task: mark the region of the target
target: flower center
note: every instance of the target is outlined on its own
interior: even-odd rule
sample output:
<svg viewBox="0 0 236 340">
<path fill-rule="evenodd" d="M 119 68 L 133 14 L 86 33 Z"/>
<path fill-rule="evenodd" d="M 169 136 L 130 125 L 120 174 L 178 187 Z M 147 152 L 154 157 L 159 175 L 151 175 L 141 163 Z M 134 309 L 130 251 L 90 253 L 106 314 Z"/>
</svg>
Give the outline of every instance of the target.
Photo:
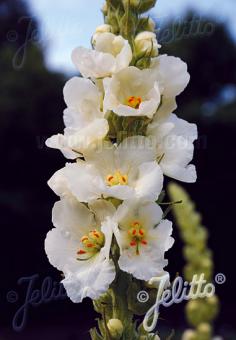
<svg viewBox="0 0 236 340">
<path fill-rule="evenodd" d="M 95 230 L 90 231 L 88 235 L 84 235 L 81 239 L 81 246 L 78 251 L 77 254 L 77 260 L 81 261 L 90 259 L 93 256 L 101 250 L 105 243 L 105 238 L 103 233 L 95 229 Z"/>
<path fill-rule="evenodd" d="M 130 238 L 130 246 L 136 248 L 136 255 L 139 255 L 139 250 L 141 245 L 147 245 L 147 241 L 145 239 L 146 233 L 141 224 L 139 221 L 133 221 L 130 226 L 130 229 L 128 230 L 128 234 Z"/>
<path fill-rule="evenodd" d="M 109 174 L 106 178 L 106 181 L 109 186 L 122 185 L 127 185 L 128 183 L 128 176 L 126 174 L 122 174 L 120 171 L 116 171 L 113 175 Z"/>
<path fill-rule="evenodd" d="M 129 96 L 131 97 L 128 97 L 127 101 L 127 105 L 135 109 L 139 109 L 139 107 L 142 102 L 142 98 L 138 96 L 139 97 L 133 96 Z"/>
</svg>

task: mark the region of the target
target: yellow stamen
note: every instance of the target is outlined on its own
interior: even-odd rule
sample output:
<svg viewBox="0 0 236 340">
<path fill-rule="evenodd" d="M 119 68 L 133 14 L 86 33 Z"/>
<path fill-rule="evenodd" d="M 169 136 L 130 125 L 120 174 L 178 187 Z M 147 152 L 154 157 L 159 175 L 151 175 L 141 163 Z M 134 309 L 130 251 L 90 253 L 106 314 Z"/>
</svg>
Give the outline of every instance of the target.
<svg viewBox="0 0 236 340">
<path fill-rule="evenodd" d="M 76 258 L 78 259 L 76 260 L 87 260 L 97 253 L 103 247 L 105 242 L 105 238 L 103 233 L 97 230 L 92 230 L 86 235 L 81 238 L 81 245 L 82 247 L 76 254 L 80 256 Z"/>
<path fill-rule="evenodd" d="M 128 183 L 128 176 L 126 174 L 122 174 L 118 169 L 113 175 L 109 174 L 106 178 L 106 181 L 109 186 L 122 185 L 127 185 Z"/>
<path fill-rule="evenodd" d="M 142 228 L 142 224 L 138 221 L 134 221 L 130 223 L 131 228 L 128 230 L 128 234 L 130 238 L 130 243 L 128 244 L 132 247 L 136 247 L 136 255 L 139 255 L 140 253 L 139 249 L 141 245 L 145 245 L 144 246 L 148 244 L 148 242 L 144 239 L 146 234 L 144 229 Z"/>
<path fill-rule="evenodd" d="M 129 98 L 128 96 L 127 102 L 126 104 L 131 107 L 135 109 L 139 109 L 140 105 L 142 102 L 142 98 L 139 96 L 135 97 L 137 96 L 130 96 Z"/>
</svg>

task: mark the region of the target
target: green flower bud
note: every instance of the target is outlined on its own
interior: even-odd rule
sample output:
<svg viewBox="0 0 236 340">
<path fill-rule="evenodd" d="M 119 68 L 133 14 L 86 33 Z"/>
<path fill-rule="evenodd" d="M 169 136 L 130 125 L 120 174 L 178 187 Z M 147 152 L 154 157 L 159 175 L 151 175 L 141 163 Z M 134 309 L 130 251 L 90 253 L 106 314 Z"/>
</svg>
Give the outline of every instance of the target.
<svg viewBox="0 0 236 340">
<path fill-rule="evenodd" d="M 140 17 L 138 20 L 136 32 L 137 34 L 141 32 L 146 31 L 155 32 L 155 23 L 151 18 L 147 17 Z"/>
<path fill-rule="evenodd" d="M 147 30 L 150 31 L 155 32 L 156 24 L 154 20 L 150 18 L 148 18 L 148 23 Z"/>
<path fill-rule="evenodd" d="M 121 34 L 125 39 L 129 39 L 129 37 L 131 37 L 135 35 L 136 25 L 136 21 L 137 19 L 135 15 L 130 11 L 126 11 L 119 22 L 120 30 Z"/>
<path fill-rule="evenodd" d="M 128 5 L 130 5 L 130 7 L 136 10 L 136 12 L 140 14 L 145 12 L 149 10 L 155 6 L 157 0 L 122 0 L 124 7 Z"/>
<path fill-rule="evenodd" d="M 122 0 L 122 2 L 125 8 L 128 4 L 129 5 L 134 8 L 137 8 L 140 4 L 140 0 Z"/>
<path fill-rule="evenodd" d="M 120 339 L 122 336 L 124 329 L 122 322 L 118 319 L 110 319 L 107 324 L 107 326 L 112 337 L 112 338 L 116 339 Z"/>
<path fill-rule="evenodd" d="M 140 0 L 140 3 L 137 8 L 138 13 L 140 13 L 140 14 L 145 12 L 148 11 L 154 7 L 157 1 L 158 0 Z"/>
<path fill-rule="evenodd" d="M 102 11 L 105 17 L 106 15 L 107 17 L 108 12 L 108 8 L 107 3 L 106 1 L 102 7 Z"/>
<path fill-rule="evenodd" d="M 117 19 L 117 16 L 112 12 L 110 12 L 106 18 L 105 21 L 106 24 L 111 26 L 112 28 L 112 32 L 115 34 L 119 33 L 119 23 Z"/>
</svg>

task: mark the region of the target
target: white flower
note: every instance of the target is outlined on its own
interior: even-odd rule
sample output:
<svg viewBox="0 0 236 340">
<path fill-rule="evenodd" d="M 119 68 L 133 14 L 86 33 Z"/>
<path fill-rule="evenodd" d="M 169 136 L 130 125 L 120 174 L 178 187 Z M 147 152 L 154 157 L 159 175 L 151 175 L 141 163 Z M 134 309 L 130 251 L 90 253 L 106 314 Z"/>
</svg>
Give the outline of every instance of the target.
<svg viewBox="0 0 236 340">
<path fill-rule="evenodd" d="M 115 277 L 115 271 L 114 264 L 109 258 L 112 234 L 112 229 L 108 222 L 97 223 L 93 213 L 84 205 L 73 199 L 63 199 L 56 203 L 53 209 L 52 217 L 55 228 L 49 232 L 45 241 L 45 249 L 48 257 L 51 264 L 64 273 L 65 278 L 62 282 L 66 290 L 68 295 L 73 302 L 81 302 L 86 296 L 96 300 L 102 294 L 106 292 Z M 105 204 L 109 214 L 109 203 L 105 201 Z"/>
<path fill-rule="evenodd" d="M 158 49 L 161 48 L 161 44 L 160 46 L 157 41 L 156 34 L 152 32 L 148 31 L 143 31 L 136 36 L 134 41 L 135 47 L 136 52 L 138 56 L 142 57 L 146 56 L 155 57 L 158 55 Z"/>
<path fill-rule="evenodd" d="M 105 98 L 104 99 L 104 112 L 111 110 L 120 116 L 145 116 L 152 118 L 159 106 L 161 98 L 158 83 L 151 75 L 150 70 L 140 70 L 137 68 L 132 66 L 123 70 L 111 78 L 104 79 Z"/>
<path fill-rule="evenodd" d="M 132 51 L 130 46 L 127 40 L 120 36 L 117 36 L 108 32 L 103 33 L 99 33 L 96 37 L 95 45 L 93 50 L 88 49 L 81 47 L 75 49 L 72 54 L 72 60 L 74 64 L 79 71 L 84 77 L 89 78 L 101 78 L 106 77 L 118 72 L 123 69 L 127 67 L 130 63 L 132 59 Z"/>
<path fill-rule="evenodd" d="M 175 98 L 185 89 L 189 82 L 190 76 L 187 70 L 187 64 L 180 59 L 172 56 L 162 55 L 158 57 L 152 59 L 151 67 L 150 70 L 153 78 L 158 81 L 159 86 L 161 94 L 161 104 L 154 118 L 155 119 L 165 118 L 176 109 L 176 103 Z"/>
<path fill-rule="evenodd" d="M 95 150 L 85 153 L 85 161 L 77 161 L 77 163 L 67 164 L 64 172 L 68 186 L 68 190 L 81 202 L 90 202 L 102 197 L 113 197 L 121 200 L 130 199 L 136 197 L 151 201 L 155 201 L 158 197 L 162 189 L 163 183 L 163 175 L 161 169 L 155 160 L 155 148 L 151 146 L 148 138 L 140 136 L 136 136 L 125 139 L 118 147 L 108 142 L 101 145 L 101 149 Z"/>
<path fill-rule="evenodd" d="M 171 236 L 172 230 L 172 223 L 167 220 L 162 220 L 163 213 L 160 207 L 154 202 L 133 201 L 124 201 L 118 208 L 115 217 L 119 225 L 120 233 L 119 239 L 117 241 L 121 249 L 121 255 L 118 262 L 119 266 L 122 270 L 131 274 L 138 279 L 147 281 L 154 277 L 161 275 L 163 272 L 163 268 L 169 263 L 164 257 L 165 252 L 172 247 L 174 241 Z"/>
<path fill-rule="evenodd" d="M 60 134 L 53 136 L 46 141 L 46 146 L 53 148 L 60 149 L 66 158 L 73 159 L 80 157 L 83 152 L 92 145 L 97 143 L 105 137 L 109 129 L 108 123 L 104 116 L 103 112 L 100 110 L 101 100 L 101 94 L 91 80 L 74 77 L 67 82 L 64 88 L 64 97 L 67 107 L 64 112 L 64 118 L 65 126 L 64 135 Z"/>
<path fill-rule="evenodd" d="M 157 159 L 165 175 L 181 181 L 190 183 L 195 182 L 197 177 L 196 170 L 194 165 L 189 165 L 193 158 L 194 148 L 193 142 L 197 139 L 198 134 L 197 130 L 197 126 L 177 117 L 177 116 L 173 114 L 165 121 L 158 122 L 153 123 L 148 126 L 147 134 L 153 137 L 153 141 L 156 145 L 156 151 Z"/>
</svg>

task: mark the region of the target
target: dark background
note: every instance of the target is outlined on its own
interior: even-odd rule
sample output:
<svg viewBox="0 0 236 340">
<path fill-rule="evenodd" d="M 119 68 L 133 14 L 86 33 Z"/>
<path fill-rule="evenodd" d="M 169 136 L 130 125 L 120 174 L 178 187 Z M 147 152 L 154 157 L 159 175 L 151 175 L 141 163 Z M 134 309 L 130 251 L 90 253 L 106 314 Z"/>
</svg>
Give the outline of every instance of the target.
<svg viewBox="0 0 236 340">
<path fill-rule="evenodd" d="M 37 42 L 38 24 L 35 19 L 19 21 L 20 17 L 31 16 L 27 8 L 21 0 L 0 0 L 0 148 L 1 160 L 0 203 L 1 211 L 0 220 L 1 226 L 0 249 L 1 269 L 0 292 L 0 340 L 31 339 L 85 340 L 89 338 L 86 330 L 95 325 L 91 300 L 86 300 L 78 306 L 67 299 L 41 304 L 37 307 L 30 307 L 27 324 L 24 330 L 17 332 L 12 328 L 12 320 L 17 310 L 24 302 L 26 291 L 26 284 L 16 284 L 20 278 L 38 274 L 39 278 L 35 282 L 34 288 L 40 288 L 45 277 L 49 276 L 56 282 L 60 281 L 60 273 L 50 266 L 44 251 L 44 239 L 51 226 L 51 209 L 57 197 L 47 186 L 46 182 L 56 170 L 64 166 L 65 160 L 59 152 L 48 149 L 44 146 L 45 139 L 55 133 L 61 132 L 63 128 L 62 113 L 65 106 L 63 102 L 62 88 L 68 76 L 50 71 L 45 67 L 44 52 Z M 180 57 L 188 63 L 191 76 L 191 82 L 187 89 L 178 99 L 179 108 L 177 113 L 186 119 L 198 124 L 200 137 L 196 145 L 195 161 L 198 171 L 198 183 L 193 185 L 184 185 L 197 205 L 198 209 L 204 216 L 203 220 L 210 233 L 209 245 L 214 251 L 216 273 L 223 272 L 228 279 L 223 286 L 216 288 L 221 302 L 221 312 L 216 322 L 216 334 L 221 334 L 226 339 L 236 339 L 235 329 L 235 259 L 236 237 L 235 229 L 236 189 L 236 151 L 235 146 L 236 124 L 236 47 L 227 27 L 211 18 L 201 19 L 200 26 L 198 13 L 188 13 L 180 23 L 169 22 L 159 33 L 159 40 L 163 47 L 162 52 Z M 182 305 L 163 310 L 159 326 L 164 328 L 170 333 L 172 329 L 178 330 L 186 327 Z M 183 264 L 181 249 L 182 245 L 175 230 L 176 243 L 168 255 L 170 264 L 168 270 L 174 275 L 182 270 Z M 18 293 L 17 302 L 14 294 L 12 290 Z M 18 63 L 24 55 L 23 64 Z M 28 35 L 27 46 L 24 45 Z"/>
</svg>

